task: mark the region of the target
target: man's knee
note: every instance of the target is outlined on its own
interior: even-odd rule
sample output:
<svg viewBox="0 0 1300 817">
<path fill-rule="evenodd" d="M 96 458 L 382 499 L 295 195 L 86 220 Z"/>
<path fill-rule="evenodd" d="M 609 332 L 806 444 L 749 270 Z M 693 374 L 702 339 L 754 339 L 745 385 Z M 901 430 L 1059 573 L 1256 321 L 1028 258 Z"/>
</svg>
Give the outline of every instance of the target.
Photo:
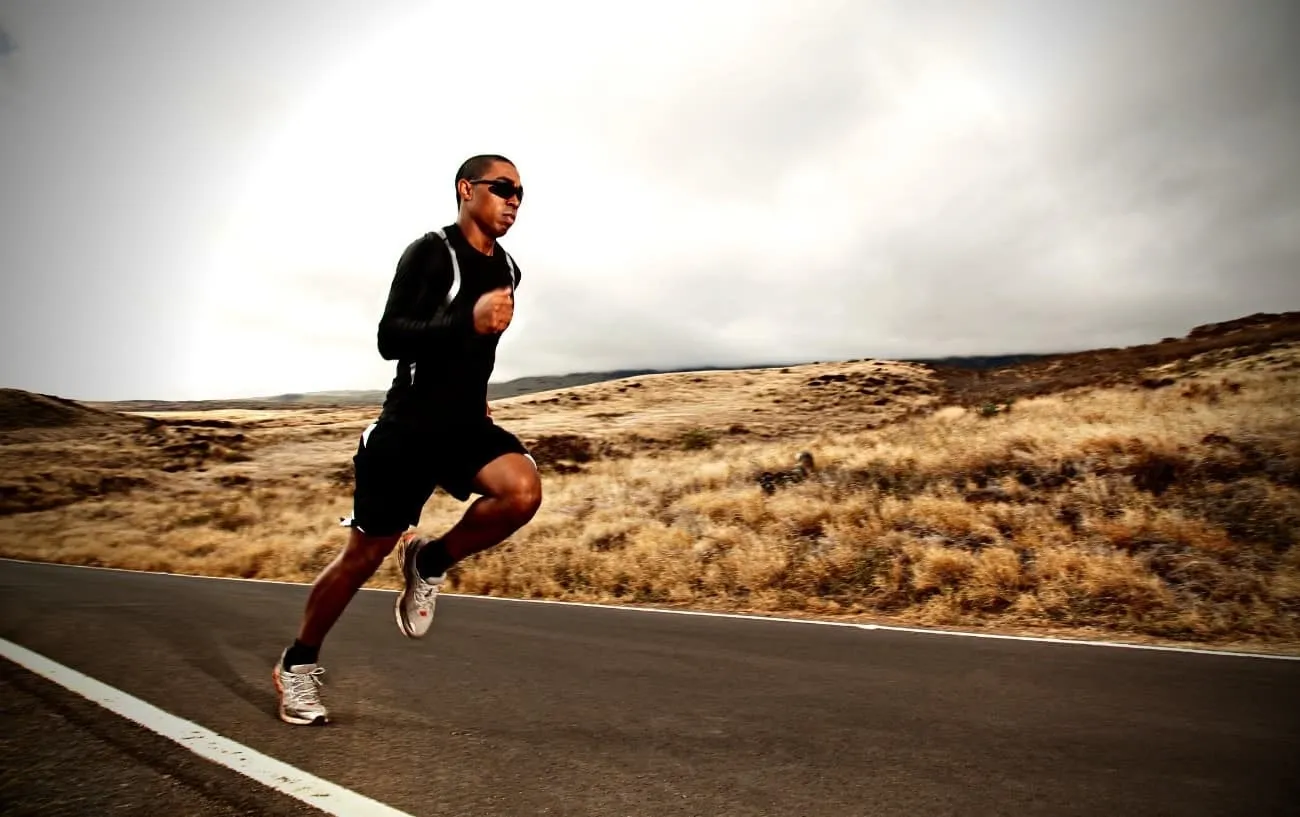
<svg viewBox="0 0 1300 817">
<path fill-rule="evenodd" d="M 542 487 L 537 471 L 530 463 L 517 469 L 506 483 L 499 498 L 506 504 L 512 517 L 521 524 L 531 519 L 540 508 L 542 500 Z"/>
<path fill-rule="evenodd" d="M 542 489 L 537 467 L 530 456 L 511 453 L 497 458 L 482 469 L 474 479 L 474 489 L 482 495 L 495 500 L 496 513 L 518 526 L 530 520 L 540 507 L 542 499 Z"/>
<path fill-rule="evenodd" d="M 397 534 L 378 536 L 367 534 L 354 527 L 344 553 L 344 559 L 357 568 L 372 571 L 378 567 L 392 550 L 402 534 Z"/>
</svg>

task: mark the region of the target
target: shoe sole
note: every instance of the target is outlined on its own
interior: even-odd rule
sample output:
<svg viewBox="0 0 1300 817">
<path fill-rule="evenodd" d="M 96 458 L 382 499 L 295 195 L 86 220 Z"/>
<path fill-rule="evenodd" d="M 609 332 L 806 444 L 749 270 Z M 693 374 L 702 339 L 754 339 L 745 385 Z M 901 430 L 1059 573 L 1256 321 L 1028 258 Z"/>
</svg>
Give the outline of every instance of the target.
<svg viewBox="0 0 1300 817">
<path fill-rule="evenodd" d="M 406 637 L 412 639 L 420 639 L 427 635 L 427 628 L 425 633 L 419 635 L 413 631 L 403 614 L 403 610 L 406 601 L 409 597 L 411 580 L 407 572 L 407 557 L 409 542 L 404 542 L 398 550 L 397 555 L 398 568 L 403 580 L 403 589 L 398 594 L 394 604 L 394 616 L 400 632 Z"/>
<path fill-rule="evenodd" d="M 284 691 L 279 676 L 279 666 L 273 668 L 273 680 L 278 696 L 278 716 L 285 723 L 296 725 L 323 725 L 329 723 L 329 715 L 323 715 L 310 719 L 292 717 L 286 712 L 283 706 L 283 699 Z"/>
</svg>

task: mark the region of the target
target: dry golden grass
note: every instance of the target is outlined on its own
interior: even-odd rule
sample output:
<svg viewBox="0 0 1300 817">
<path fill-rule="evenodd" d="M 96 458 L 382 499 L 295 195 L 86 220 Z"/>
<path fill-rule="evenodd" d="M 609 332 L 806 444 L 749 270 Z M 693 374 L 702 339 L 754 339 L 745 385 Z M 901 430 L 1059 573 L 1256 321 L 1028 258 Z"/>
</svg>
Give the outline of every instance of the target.
<svg viewBox="0 0 1300 817">
<path fill-rule="evenodd" d="M 926 367 L 903 363 L 864 360 L 844 363 L 813 364 L 788 368 L 648 375 L 552 392 L 514 397 L 494 402 L 494 417 L 504 425 L 524 428 L 530 434 L 583 434 L 605 438 L 625 435 L 644 443 L 675 439 L 703 424 L 721 431 L 738 425 L 755 436 L 782 436 L 811 424 L 824 431 L 845 431 L 880 425 L 935 404 L 940 384 Z"/>
<path fill-rule="evenodd" d="M 452 572 L 453 592 L 735 610 L 935 625 L 1078 633 L 1296 649 L 1300 637 L 1300 384 L 1295 376 L 1300 348 L 1294 344 L 1245 358 L 1179 365 L 1177 382 L 1167 387 L 1086 389 L 1021 401 L 994 415 L 939 404 L 938 389 L 923 368 L 881 363 L 828 364 L 777 371 L 647 377 L 501 401 L 495 419 L 547 452 L 544 505 L 534 522 L 504 545 L 465 562 Z M 350 511 L 350 456 L 373 411 L 335 409 L 165 415 L 161 427 L 35 437 L 0 446 L 0 496 L 12 504 L 0 521 L 0 552 L 10 557 L 166 571 L 310 581 L 347 538 L 336 520 Z M 810 477 L 763 491 L 757 475 L 790 469 L 801 449 L 813 453 L 817 466 Z M 464 507 L 440 493 L 430 500 L 421 527 L 435 533 L 451 525 Z M 397 587 L 393 565 L 386 564 L 371 585 Z"/>
</svg>

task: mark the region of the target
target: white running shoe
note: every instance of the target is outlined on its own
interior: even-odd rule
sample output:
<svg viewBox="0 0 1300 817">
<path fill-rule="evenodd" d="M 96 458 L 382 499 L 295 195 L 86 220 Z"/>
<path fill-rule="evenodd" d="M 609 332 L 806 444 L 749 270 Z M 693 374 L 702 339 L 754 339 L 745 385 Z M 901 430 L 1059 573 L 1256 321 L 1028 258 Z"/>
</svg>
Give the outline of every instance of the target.
<svg viewBox="0 0 1300 817">
<path fill-rule="evenodd" d="M 400 631 L 409 638 L 419 638 L 424 636 L 432 624 L 437 594 L 445 579 L 445 574 L 426 579 L 420 576 L 416 564 L 416 553 L 429 541 L 421 538 L 412 538 L 400 544 L 397 551 L 398 566 L 404 581 L 404 587 L 395 600 L 395 617 Z"/>
<path fill-rule="evenodd" d="M 279 699 L 279 718 L 286 723 L 302 725 L 315 725 L 329 723 L 328 711 L 320 699 L 321 676 L 326 670 L 316 664 L 295 665 L 287 670 L 283 667 L 283 652 L 274 669 L 273 676 Z"/>
</svg>

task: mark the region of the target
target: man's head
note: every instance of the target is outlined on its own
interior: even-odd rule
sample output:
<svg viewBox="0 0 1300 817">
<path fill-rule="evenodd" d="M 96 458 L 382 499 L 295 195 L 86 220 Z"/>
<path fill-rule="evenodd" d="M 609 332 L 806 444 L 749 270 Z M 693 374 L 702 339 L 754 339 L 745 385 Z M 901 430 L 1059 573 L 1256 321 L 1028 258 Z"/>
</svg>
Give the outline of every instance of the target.
<svg viewBox="0 0 1300 817">
<path fill-rule="evenodd" d="M 455 181 L 459 214 L 470 218 L 487 234 L 495 238 L 503 236 L 514 222 L 517 210 L 524 195 L 517 169 L 508 158 L 498 155 L 478 155 L 466 160 L 457 172 Z"/>
</svg>

